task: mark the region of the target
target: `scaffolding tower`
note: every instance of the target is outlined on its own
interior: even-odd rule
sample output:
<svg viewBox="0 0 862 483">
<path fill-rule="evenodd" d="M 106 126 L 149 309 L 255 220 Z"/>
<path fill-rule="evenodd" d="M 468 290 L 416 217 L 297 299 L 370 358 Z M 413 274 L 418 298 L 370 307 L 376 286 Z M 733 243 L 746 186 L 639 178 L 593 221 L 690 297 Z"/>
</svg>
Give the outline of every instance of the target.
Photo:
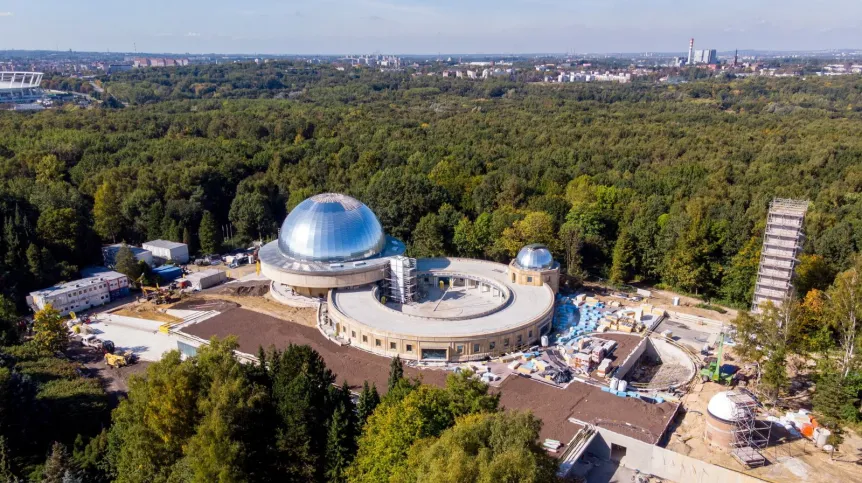
<svg viewBox="0 0 862 483">
<path fill-rule="evenodd" d="M 733 420 L 734 426 L 732 430 L 733 438 L 731 444 L 733 456 L 748 468 L 760 467 L 766 464 L 766 459 L 760 450 L 766 447 L 770 438 L 771 426 L 770 422 L 757 420 L 756 415 L 758 404 L 755 398 L 747 392 L 737 391 L 730 391 L 727 398 L 733 405 Z"/>
<path fill-rule="evenodd" d="M 808 208 L 808 200 L 776 199 L 771 202 L 764 237 L 752 305 L 752 312 L 758 312 L 760 305 L 770 301 L 778 307 L 793 294 L 792 280 L 805 237 L 803 231 L 803 221 Z"/>
<path fill-rule="evenodd" d="M 385 292 L 390 300 L 402 304 L 411 304 L 415 302 L 416 298 L 417 281 L 416 270 L 417 265 L 416 259 L 402 256 L 395 256 L 390 259 L 390 263 L 384 281 Z"/>
</svg>

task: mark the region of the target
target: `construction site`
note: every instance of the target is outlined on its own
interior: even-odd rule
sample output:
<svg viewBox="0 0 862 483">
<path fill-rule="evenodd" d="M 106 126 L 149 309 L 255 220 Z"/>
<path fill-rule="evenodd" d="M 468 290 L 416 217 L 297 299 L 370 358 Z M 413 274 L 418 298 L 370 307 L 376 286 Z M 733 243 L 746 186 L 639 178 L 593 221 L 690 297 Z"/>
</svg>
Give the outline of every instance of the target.
<svg viewBox="0 0 862 483">
<path fill-rule="evenodd" d="M 851 481 L 860 476 L 844 463 L 854 456 L 829 452 L 828 435 L 803 408 L 781 414 L 765 406 L 749 388 L 750 367 L 738 364 L 728 315 L 712 317 L 681 296 L 645 290 L 626 295 L 594 285 L 578 293 L 558 294 L 558 265 L 545 246 L 527 245 L 508 266 L 480 260 L 446 258 L 414 259 L 403 256 L 399 245 L 378 232 L 368 236 L 362 227 L 354 227 L 355 239 L 369 239 L 369 247 L 348 248 L 367 257 L 370 250 L 390 246 L 391 254 L 370 261 L 312 260 L 306 246 L 345 246 L 331 241 L 300 243 L 294 239 L 288 259 L 277 245 L 261 249 L 261 269 L 225 283 L 196 290 L 168 285 L 151 294 L 146 289 L 136 302 L 103 310 L 89 320 L 88 331 L 117 344 L 109 363 L 120 365 L 126 356 L 155 361 L 170 349 L 191 357 L 213 337 L 237 336 L 239 360 L 254 362 L 259 348 L 305 344 L 317 350 L 338 378 L 356 390 L 366 381 L 385 388 L 391 356 L 405 359 L 407 374 L 429 384 L 444 385 L 448 372 L 469 370 L 499 393 L 504 408 L 531 411 L 544 422 L 540 433 L 545 449 L 560 461 L 560 476 L 572 481 L 617 481 L 635 474 L 657 481 L 677 482 L 820 481 Z M 360 203 L 329 194 L 314 203 L 341 203 L 346 211 L 361 210 Z M 333 213 L 310 203 L 305 213 Z M 828 471 L 811 471 L 818 465 L 829 465 Z M 771 268 L 776 262 L 763 259 L 760 264 Z M 764 277 L 773 275 L 761 266 Z"/>
</svg>

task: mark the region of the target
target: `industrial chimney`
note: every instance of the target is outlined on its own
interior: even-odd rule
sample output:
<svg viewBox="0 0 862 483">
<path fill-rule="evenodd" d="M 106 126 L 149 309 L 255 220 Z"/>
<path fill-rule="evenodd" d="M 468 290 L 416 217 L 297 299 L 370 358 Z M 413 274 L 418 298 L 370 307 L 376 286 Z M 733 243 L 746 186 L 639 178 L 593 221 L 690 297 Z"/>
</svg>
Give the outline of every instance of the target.
<svg viewBox="0 0 862 483">
<path fill-rule="evenodd" d="M 694 38 L 691 38 L 690 41 L 688 55 L 687 65 L 692 65 L 694 60 Z"/>
</svg>

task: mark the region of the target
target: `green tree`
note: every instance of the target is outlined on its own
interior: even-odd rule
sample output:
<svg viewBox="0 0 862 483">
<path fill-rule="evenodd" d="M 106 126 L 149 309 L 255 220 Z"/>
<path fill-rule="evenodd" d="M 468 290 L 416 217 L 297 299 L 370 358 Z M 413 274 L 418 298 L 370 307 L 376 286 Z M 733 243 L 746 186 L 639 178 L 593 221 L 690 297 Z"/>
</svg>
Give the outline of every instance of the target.
<svg viewBox="0 0 862 483">
<path fill-rule="evenodd" d="M 390 370 L 388 382 L 387 387 L 389 391 L 393 390 L 398 383 L 404 378 L 404 371 L 402 362 L 400 356 L 396 355 L 391 361 L 390 366 Z"/>
<path fill-rule="evenodd" d="M 627 283 L 632 277 L 635 264 L 635 246 L 634 241 L 628 229 L 622 229 L 615 244 L 613 252 L 612 264 L 609 276 L 610 282 L 617 285 Z"/>
<path fill-rule="evenodd" d="M 12 463 L 12 459 L 6 439 L 3 435 L 0 435 L 0 482 L 7 483 L 18 483 L 18 480 L 13 471 Z"/>
<path fill-rule="evenodd" d="M 78 217 L 73 208 L 62 208 L 61 209 L 49 210 L 42 213 L 38 219 L 37 228 L 37 233 L 44 243 L 56 249 L 64 250 L 69 254 L 77 252 L 81 236 Z"/>
<path fill-rule="evenodd" d="M 42 483 L 65 483 L 66 479 L 65 477 L 71 473 L 75 478 L 73 469 L 68 452 L 65 446 L 59 442 L 55 442 L 51 448 L 51 452 L 45 463 L 42 476 Z"/>
<path fill-rule="evenodd" d="M 83 436 L 79 434 L 76 439 L 73 447 L 72 460 L 75 466 L 80 469 L 80 474 L 85 482 L 100 483 L 106 483 L 110 481 L 111 469 L 107 458 L 108 444 L 108 431 L 104 428 L 101 432 L 92 438 L 85 445 Z"/>
<path fill-rule="evenodd" d="M 222 239 L 221 238 L 221 232 L 218 227 L 215 219 L 211 212 L 205 211 L 202 217 L 198 232 L 198 236 L 200 244 L 200 248 L 203 253 L 219 253 L 221 250 Z"/>
<path fill-rule="evenodd" d="M 214 342 L 198 356 L 198 363 L 201 374 L 202 397 L 198 398 L 197 409 L 201 417 L 193 435 L 183 449 L 187 461 L 196 481 L 208 481 L 231 482 L 246 480 L 250 476 L 246 460 L 248 452 L 243 440 L 245 425 L 262 409 L 265 393 L 262 388 L 249 383 L 245 371 L 233 355 L 233 350 L 238 347 L 234 338 Z"/>
<path fill-rule="evenodd" d="M 146 378 L 132 378 L 129 382 L 128 398 L 122 400 L 112 416 L 113 423 L 109 431 L 109 446 L 108 453 L 112 467 L 116 469 L 116 481 L 120 483 L 129 482 L 167 482 L 174 472 L 181 473 L 186 472 L 186 462 L 181 463 L 184 448 L 195 433 L 195 428 L 200 416 L 198 406 L 200 375 L 193 360 L 181 361 L 179 351 L 167 352 L 162 360 L 147 367 Z"/>
<path fill-rule="evenodd" d="M 331 389 L 331 403 L 334 409 L 327 423 L 327 439 L 324 457 L 325 470 L 324 475 L 328 482 L 346 482 L 346 471 L 352 461 L 356 451 L 356 441 L 358 425 L 356 410 L 352 402 L 349 388 L 346 383 L 339 389 Z"/>
<path fill-rule="evenodd" d="M 15 307 L 12 301 L 4 295 L 0 294 L 0 347 L 15 345 L 19 339 L 19 331 L 16 323 L 18 319 L 16 313 Z"/>
<path fill-rule="evenodd" d="M 509 256 L 514 257 L 523 246 L 533 243 L 538 243 L 546 245 L 552 252 L 558 253 L 559 249 L 559 245 L 554 226 L 554 218 L 549 214 L 545 212 L 530 212 L 521 220 L 515 221 L 510 228 L 504 230 L 501 238 L 499 239 Z"/>
<path fill-rule="evenodd" d="M 94 196 L 94 202 L 93 213 L 96 232 L 104 239 L 116 242 L 117 235 L 122 231 L 123 223 L 122 206 L 121 204 L 122 200 L 117 187 L 111 182 L 105 181 L 97 190 Z"/>
<path fill-rule="evenodd" d="M 275 221 L 269 204 L 269 200 L 264 194 L 257 192 L 239 194 L 231 204 L 229 215 L 230 220 L 240 233 L 251 239 L 258 239 L 273 232 L 275 228 Z"/>
<path fill-rule="evenodd" d="M 810 290 L 815 289 L 823 291 L 827 289 L 832 283 L 835 277 L 835 273 L 823 257 L 816 254 L 802 254 L 799 258 L 799 262 L 795 270 L 794 288 L 800 298 L 804 298 Z"/>
<path fill-rule="evenodd" d="M 69 337 L 68 330 L 62 317 L 59 312 L 55 310 L 51 304 L 46 304 L 44 308 L 35 313 L 33 326 L 34 336 L 33 341 L 41 348 L 53 352 L 65 349 L 68 343 Z"/>
<path fill-rule="evenodd" d="M 363 428 L 367 420 L 375 410 L 380 403 L 380 397 L 377 390 L 376 385 L 369 386 L 368 382 L 366 380 L 363 385 L 363 389 L 359 397 L 357 407 L 358 425 Z"/>
<path fill-rule="evenodd" d="M 757 237 L 751 237 L 741 251 L 732 258 L 723 278 L 720 292 L 724 300 L 737 307 L 745 307 L 752 303 L 755 281 L 759 264 L 761 243 Z"/>
<path fill-rule="evenodd" d="M 838 367 L 842 379 L 846 379 L 852 371 L 858 368 L 860 360 L 858 350 L 862 336 L 862 257 L 857 257 L 855 264 L 852 268 L 839 274 L 836 278 L 834 283 L 827 293 L 829 304 L 829 312 L 834 324 L 840 352 Z"/>
<path fill-rule="evenodd" d="M 542 422 L 529 413 L 481 413 L 467 416 L 458 420 L 455 426 L 443 432 L 439 438 L 429 438 L 416 443 L 411 448 L 405 471 L 394 475 L 391 481 L 398 482 L 530 482 L 541 483 L 557 481 L 557 464 L 537 443 Z"/>
<path fill-rule="evenodd" d="M 791 300 L 778 307 L 769 302 L 761 306 L 758 313 L 741 312 L 733 322 L 737 331 L 735 351 L 745 361 L 757 363 L 758 371 L 758 380 L 764 392 L 772 403 L 779 397 L 779 393 L 787 387 L 788 381 L 786 372 L 787 360 L 791 348 L 799 345 L 793 338 L 798 332 L 799 312 L 796 302 Z"/>
<path fill-rule="evenodd" d="M 859 421 L 859 412 L 855 405 L 858 401 L 857 392 L 853 385 L 841 375 L 837 367 L 825 367 L 817 382 L 815 391 L 812 398 L 813 408 L 818 415 L 818 421 L 830 428 L 837 429 L 844 423 Z"/>
<path fill-rule="evenodd" d="M 444 226 L 442 221 L 438 215 L 433 213 L 429 213 L 421 218 L 413 231 L 413 239 L 411 245 L 411 256 L 425 258 L 442 256 L 446 255 L 445 249 Z"/>
<path fill-rule="evenodd" d="M 116 253 L 114 260 L 114 269 L 119 272 L 127 276 L 133 282 L 137 281 L 141 275 L 141 268 L 137 259 L 129 246 L 124 243 L 119 248 Z"/>
</svg>

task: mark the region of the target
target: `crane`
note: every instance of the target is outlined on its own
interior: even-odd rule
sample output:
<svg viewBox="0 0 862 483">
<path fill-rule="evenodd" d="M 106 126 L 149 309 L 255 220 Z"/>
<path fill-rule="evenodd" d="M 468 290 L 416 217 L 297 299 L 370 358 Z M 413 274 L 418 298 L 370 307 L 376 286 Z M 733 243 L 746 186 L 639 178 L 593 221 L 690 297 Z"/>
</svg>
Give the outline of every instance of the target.
<svg viewBox="0 0 862 483">
<path fill-rule="evenodd" d="M 701 380 L 704 382 L 710 381 L 728 385 L 732 383 L 733 374 L 729 373 L 722 373 L 721 368 L 723 364 L 723 356 L 725 336 L 723 331 L 719 334 L 719 338 L 716 350 L 716 360 L 710 363 L 700 371 Z"/>
</svg>

